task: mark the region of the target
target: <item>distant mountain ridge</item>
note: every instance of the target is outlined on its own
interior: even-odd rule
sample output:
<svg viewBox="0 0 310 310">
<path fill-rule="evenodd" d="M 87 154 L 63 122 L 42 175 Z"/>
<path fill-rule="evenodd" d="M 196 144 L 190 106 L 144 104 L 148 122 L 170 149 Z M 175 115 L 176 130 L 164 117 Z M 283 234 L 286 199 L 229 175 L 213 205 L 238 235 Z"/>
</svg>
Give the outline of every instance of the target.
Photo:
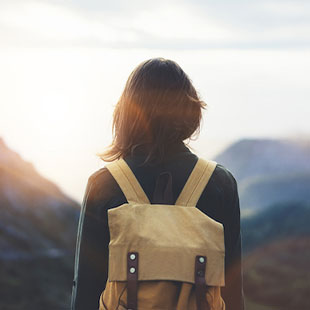
<svg viewBox="0 0 310 310">
<path fill-rule="evenodd" d="M 56 185 L 40 175 L 31 163 L 24 161 L 19 154 L 8 148 L 4 141 L 0 137 L 0 203 L 1 207 L 0 230 L 0 258 L 22 258 L 31 257 L 34 255 L 49 255 L 47 256 L 59 255 L 63 251 L 73 252 L 75 243 L 77 225 L 80 208 L 79 204 L 64 194 Z"/>
<path fill-rule="evenodd" d="M 310 172 L 310 140 L 274 139 L 242 139 L 232 144 L 225 150 L 215 157 L 217 161 L 228 166 L 233 173 L 240 182 L 249 177 L 270 174 L 277 174 L 289 172 L 289 173 Z"/>
<path fill-rule="evenodd" d="M 272 204 L 290 201 L 310 201 L 310 192 L 308 189 L 310 185 L 310 140 L 270 139 L 243 139 L 234 143 L 221 153 L 214 158 L 218 163 L 222 164 L 232 172 L 238 183 L 241 210 L 244 212 L 250 210 L 259 210 L 267 207 Z"/>
</svg>

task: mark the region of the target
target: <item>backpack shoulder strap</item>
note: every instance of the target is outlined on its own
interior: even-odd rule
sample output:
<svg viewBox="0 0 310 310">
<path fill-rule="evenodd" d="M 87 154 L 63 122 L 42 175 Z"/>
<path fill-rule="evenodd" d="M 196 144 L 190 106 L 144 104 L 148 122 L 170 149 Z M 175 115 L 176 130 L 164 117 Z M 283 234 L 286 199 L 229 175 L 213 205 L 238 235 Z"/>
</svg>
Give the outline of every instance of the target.
<svg viewBox="0 0 310 310">
<path fill-rule="evenodd" d="M 143 203 L 150 204 L 149 200 L 138 181 L 128 165 L 123 158 L 113 162 L 106 165 L 106 167 L 112 175 L 120 187 L 128 202 L 129 203 Z"/>
<path fill-rule="evenodd" d="M 185 206 L 196 206 L 199 199 L 211 176 L 217 164 L 215 161 L 210 160 L 206 160 L 199 158 L 187 181 L 180 194 L 175 204 Z"/>
</svg>

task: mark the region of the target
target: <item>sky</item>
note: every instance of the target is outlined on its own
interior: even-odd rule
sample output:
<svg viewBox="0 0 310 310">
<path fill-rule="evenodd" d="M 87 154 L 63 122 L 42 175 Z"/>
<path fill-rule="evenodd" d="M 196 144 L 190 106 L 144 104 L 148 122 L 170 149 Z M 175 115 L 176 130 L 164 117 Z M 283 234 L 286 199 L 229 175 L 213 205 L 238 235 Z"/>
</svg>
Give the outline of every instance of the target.
<svg viewBox="0 0 310 310">
<path fill-rule="evenodd" d="M 175 60 L 191 78 L 200 95 L 208 106 L 199 138 L 191 143 L 197 155 L 212 158 L 231 143 L 241 138 L 262 138 L 309 137 L 310 91 L 309 83 L 310 63 L 310 1 L 235 0 L 201 1 L 197 0 L 161 1 L 45 0 L 38 1 L 22 0 L 0 0 L 0 135 L 6 143 L 26 160 L 31 161 L 40 173 L 59 185 L 65 192 L 81 203 L 89 175 L 105 165 L 96 155 L 111 142 L 112 113 L 131 71 L 144 60 L 155 57 L 162 57 Z"/>
</svg>

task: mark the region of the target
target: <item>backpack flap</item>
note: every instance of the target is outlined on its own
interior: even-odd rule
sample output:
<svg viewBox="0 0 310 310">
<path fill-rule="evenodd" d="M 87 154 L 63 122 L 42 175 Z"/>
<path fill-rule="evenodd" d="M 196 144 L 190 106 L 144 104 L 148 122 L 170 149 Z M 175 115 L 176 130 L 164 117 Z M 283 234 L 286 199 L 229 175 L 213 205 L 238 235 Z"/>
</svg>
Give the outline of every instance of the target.
<svg viewBox="0 0 310 310">
<path fill-rule="evenodd" d="M 165 205 L 134 205 L 126 204 L 108 211 L 110 233 L 109 256 L 109 281 L 126 281 L 126 258 L 128 252 L 139 252 L 139 280 L 173 280 L 194 283 L 194 277 L 193 268 L 196 255 L 206 256 L 206 284 L 214 286 L 224 286 L 224 234 L 222 225 L 210 218 L 194 207 L 188 207 Z"/>
</svg>

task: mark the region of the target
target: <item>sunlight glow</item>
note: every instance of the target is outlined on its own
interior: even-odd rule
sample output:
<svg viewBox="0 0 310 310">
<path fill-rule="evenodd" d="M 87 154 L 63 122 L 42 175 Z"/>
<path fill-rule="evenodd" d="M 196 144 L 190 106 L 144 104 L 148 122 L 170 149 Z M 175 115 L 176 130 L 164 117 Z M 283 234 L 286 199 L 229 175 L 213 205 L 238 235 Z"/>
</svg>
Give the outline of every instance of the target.
<svg viewBox="0 0 310 310">
<path fill-rule="evenodd" d="M 70 109 L 68 103 L 70 99 L 63 94 L 51 93 L 53 94 L 48 94 L 43 98 L 39 98 L 39 102 L 35 103 L 36 107 L 36 119 L 37 125 L 40 131 L 43 131 L 45 136 L 49 139 L 58 137 L 58 138 L 62 136 L 64 130 L 69 127 L 70 123 Z"/>
<path fill-rule="evenodd" d="M 231 141 L 244 137 L 275 137 L 309 133 L 309 72 L 310 68 L 308 6 L 295 1 L 284 2 L 263 0 L 255 2 L 225 1 L 225 5 L 215 1 L 139 1 L 75 1 L 7 0 L 0 2 L 0 112 L 0 135 L 9 146 L 29 161 L 44 175 L 62 185 L 68 193 L 81 199 L 89 174 L 104 164 L 94 156 L 111 142 L 111 128 L 113 111 L 130 73 L 141 61 L 155 57 L 163 57 L 172 59 L 179 63 L 192 80 L 194 85 L 208 105 L 200 137 L 194 144 L 198 152 L 208 157 L 215 154 Z"/>
</svg>

